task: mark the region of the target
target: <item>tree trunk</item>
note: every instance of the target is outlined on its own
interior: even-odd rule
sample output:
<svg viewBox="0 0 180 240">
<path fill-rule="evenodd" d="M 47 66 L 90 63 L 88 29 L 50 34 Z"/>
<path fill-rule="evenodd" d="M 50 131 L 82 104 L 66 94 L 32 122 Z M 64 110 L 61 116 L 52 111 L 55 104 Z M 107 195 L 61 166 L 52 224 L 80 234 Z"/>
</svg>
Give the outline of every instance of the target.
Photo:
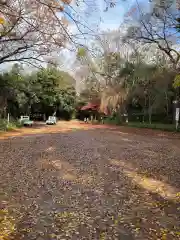
<svg viewBox="0 0 180 240">
<path fill-rule="evenodd" d="M 146 95 L 145 97 L 144 101 L 145 99 L 144 103 L 143 116 L 143 124 L 145 122 L 145 118 L 146 110 L 146 103 L 147 105 L 146 100 Z"/>
<path fill-rule="evenodd" d="M 7 117 L 7 99 L 4 99 L 3 114 L 2 112 L 3 118 L 5 118 Z"/>
<path fill-rule="evenodd" d="M 165 90 L 166 105 L 166 114 L 168 118 L 169 110 L 169 103 L 167 93 Z"/>
<path fill-rule="evenodd" d="M 92 124 L 93 121 L 93 115 L 91 113 L 91 115 L 90 119 Z"/>
<path fill-rule="evenodd" d="M 122 123 L 123 122 L 122 113 L 122 109 L 118 106 L 116 110 L 116 115 L 117 113 L 116 117 L 117 116 L 119 120 L 119 123 Z"/>
<path fill-rule="evenodd" d="M 149 114 L 149 124 L 152 124 L 152 111 L 150 109 Z"/>
<path fill-rule="evenodd" d="M 151 103 L 150 99 L 151 101 L 150 95 L 148 98 L 148 112 L 149 120 L 149 124 L 153 123 L 152 122 L 152 114 Z"/>
</svg>

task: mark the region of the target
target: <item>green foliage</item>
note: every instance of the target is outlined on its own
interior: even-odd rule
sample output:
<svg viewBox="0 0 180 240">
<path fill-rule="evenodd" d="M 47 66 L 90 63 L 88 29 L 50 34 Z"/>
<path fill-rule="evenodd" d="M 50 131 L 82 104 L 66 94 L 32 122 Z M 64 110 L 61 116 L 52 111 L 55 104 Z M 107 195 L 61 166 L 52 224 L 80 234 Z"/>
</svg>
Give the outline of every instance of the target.
<svg viewBox="0 0 180 240">
<path fill-rule="evenodd" d="M 177 74 L 174 80 L 173 87 L 176 88 L 180 87 L 180 74 Z"/>
<path fill-rule="evenodd" d="M 86 49 L 82 47 L 80 48 L 78 48 L 77 55 L 78 58 L 85 57 L 87 53 Z"/>
<path fill-rule="evenodd" d="M 173 108 L 172 103 L 175 97 L 177 97 L 177 93 L 173 88 L 173 81 L 176 71 L 171 68 L 158 58 L 158 62 L 147 63 L 141 53 L 136 50 L 129 58 L 130 59 L 123 58 L 117 53 L 107 53 L 105 52 L 103 56 L 101 54 L 101 71 L 96 74 L 90 74 L 86 80 L 86 87 L 80 94 L 82 100 L 93 102 L 97 101 L 101 102 L 101 111 L 108 109 L 108 113 L 118 112 L 122 114 L 126 112 L 131 112 L 136 111 L 142 115 L 142 121 L 147 120 L 151 123 L 154 119 L 154 115 L 161 116 L 163 123 L 165 118 L 168 122 L 172 122 L 173 118 Z M 104 121 L 117 123 L 116 119 L 110 117 Z M 176 77 L 176 85 L 180 78 Z"/>
<path fill-rule="evenodd" d="M 9 131 L 10 131 L 14 130 L 21 127 L 23 126 L 17 121 L 12 121 L 8 123 L 7 126 L 6 130 Z"/>
<path fill-rule="evenodd" d="M 139 128 L 155 129 L 160 130 L 173 132 L 174 131 L 178 131 L 179 133 L 180 129 L 176 130 L 175 124 L 163 124 L 159 123 L 151 124 L 147 123 L 134 122 L 130 122 L 124 126 Z"/>
<path fill-rule="evenodd" d="M 114 113 L 108 116 L 104 117 L 104 120 L 103 120 L 105 124 L 106 124 L 121 125 L 122 124 L 123 116 L 120 116 L 122 115 L 115 112 Z"/>
<path fill-rule="evenodd" d="M 7 121 L 6 120 L 0 119 L 0 131 L 5 131 L 7 126 Z"/>
<path fill-rule="evenodd" d="M 1 119 L 0 120 L 0 131 L 11 131 L 21 127 L 21 124 L 17 121 L 14 120 L 9 122 L 8 124 L 7 120 Z"/>
<path fill-rule="evenodd" d="M 71 115 L 74 110 L 75 101 L 76 97 L 75 86 L 75 81 L 68 73 L 61 71 L 56 67 L 49 66 L 46 68 L 41 69 L 28 75 L 24 73 L 22 68 L 16 64 L 11 70 L 0 75 L 0 118 L 6 118 L 8 113 L 15 118 L 16 118 L 23 114 L 39 113 L 49 115 L 51 115 L 56 112 L 65 112 Z"/>
<path fill-rule="evenodd" d="M 177 18 L 176 21 L 177 21 L 176 28 L 179 33 L 180 31 L 180 18 Z"/>
<path fill-rule="evenodd" d="M 120 125 L 121 123 L 120 119 L 116 116 L 109 116 L 104 119 L 104 124 Z"/>
</svg>

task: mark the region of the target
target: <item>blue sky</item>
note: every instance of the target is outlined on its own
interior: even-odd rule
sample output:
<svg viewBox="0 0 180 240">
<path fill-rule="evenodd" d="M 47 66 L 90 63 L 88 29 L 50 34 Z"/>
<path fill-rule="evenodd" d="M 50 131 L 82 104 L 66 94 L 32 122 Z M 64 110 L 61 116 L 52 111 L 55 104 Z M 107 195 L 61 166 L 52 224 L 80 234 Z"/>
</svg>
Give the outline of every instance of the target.
<svg viewBox="0 0 180 240">
<path fill-rule="evenodd" d="M 74 14 L 73 18 L 80 20 L 81 20 L 82 23 L 90 28 L 96 29 L 97 27 L 99 30 L 116 29 L 117 29 L 123 21 L 125 13 L 128 11 L 135 2 L 135 0 L 118 0 L 116 1 L 116 5 L 114 8 L 110 8 L 105 13 L 106 6 L 104 2 L 104 0 L 86 0 L 89 4 L 89 6 L 86 4 L 81 3 L 78 7 L 74 4 L 73 4 L 69 7 L 68 5 L 65 10 L 67 13 L 66 16 L 71 23 L 72 20 L 67 15 L 68 14 L 72 16 Z M 76 11 L 77 13 L 74 12 Z"/>
<path fill-rule="evenodd" d="M 115 4 L 117 5 L 113 8 L 108 8 L 108 11 L 103 11 L 105 10 L 107 5 L 106 5 L 104 0 L 84 0 L 85 3 L 81 0 L 79 5 L 78 7 L 75 3 L 76 0 L 73 0 L 71 6 L 66 6 L 65 11 L 68 13 L 64 15 L 66 16 L 70 22 L 72 22 L 72 18 L 71 20 L 67 15 L 68 14 L 74 18 L 79 20 L 80 21 L 86 26 L 95 30 L 95 29 L 102 30 L 112 29 L 113 30 L 118 28 L 123 21 L 124 19 L 125 14 L 131 9 L 138 6 L 137 5 L 137 1 L 140 6 L 141 10 L 144 12 L 148 11 L 149 7 L 150 7 L 149 0 L 114 0 Z M 155 2 L 161 1 L 159 0 L 152 0 L 152 5 L 154 1 Z M 136 13 L 139 13 L 138 8 L 135 9 L 137 9 Z M 170 0 L 173 1 L 179 1 L 177 0 Z M 136 18 L 135 15 L 133 17 Z M 81 25 L 80 28 L 82 27 L 83 30 L 83 28 Z M 134 13 L 135 14 L 135 10 Z"/>
<path fill-rule="evenodd" d="M 119 1 L 117 5 L 113 8 L 109 8 L 107 12 L 102 12 L 102 17 L 103 21 L 100 25 L 100 28 L 104 30 L 107 29 L 117 29 L 123 21 L 124 20 L 124 16 L 128 10 L 129 10 L 131 6 L 135 1 L 133 0 L 129 0 L 123 1 Z"/>
<path fill-rule="evenodd" d="M 84 0 L 89 3 L 89 6 L 86 5 L 82 3 L 84 1 L 80 0 L 82 4 L 80 6 L 76 6 L 75 1 L 73 4 L 72 2 L 72 7 L 66 6 L 65 10 L 66 12 L 65 16 L 69 21 L 71 23 L 71 28 L 73 33 L 79 33 L 79 32 L 72 20 L 68 15 L 72 16 L 75 19 L 80 21 L 83 25 L 87 26 L 95 32 L 98 33 L 97 30 L 100 31 L 113 30 L 118 28 L 123 21 L 124 15 L 135 1 L 136 0 L 115 0 L 117 3 L 115 7 L 113 8 L 109 8 L 108 11 L 104 12 L 104 11 L 106 7 L 104 3 L 104 0 Z M 74 60 L 71 53 L 70 53 L 66 50 L 64 50 L 64 58 L 65 65 L 70 65 L 69 63 L 74 61 Z M 84 28 L 84 30 L 82 25 L 79 25 L 80 29 L 83 31 L 87 32 L 88 28 Z M 101 18 L 101 23 L 100 21 Z M 88 40 L 88 35 L 87 38 Z"/>
<path fill-rule="evenodd" d="M 104 11 L 106 7 L 104 0 L 84 0 L 90 4 L 88 5 L 83 3 L 83 1 L 81 0 L 81 4 L 78 6 L 73 2 L 71 6 L 67 6 L 65 10 L 68 13 L 64 15 L 69 19 L 70 25 L 70 29 L 73 34 L 79 34 L 83 39 L 83 35 L 79 31 L 71 19 L 66 15 L 68 14 L 81 23 L 78 25 L 81 31 L 84 32 L 89 33 L 92 28 L 94 33 L 98 35 L 101 31 L 114 30 L 118 29 L 124 21 L 125 16 L 128 12 L 132 12 L 131 16 L 135 23 L 139 14 L 139 10 L 136 3 L 138 3 L 142 12 L 145 13 L 149 12 L 153 3 L 159 0 L 152 0 L 152 5 L 150 5 L 148 0 L 113 0 L 116 2 L 116 6 L 113 8 L 109 8 L 108 11 Z M 82 44 L 89 45 L 91 42 L 91 35 L 87 34 L 84 39 L 77 40 L 77 42 Z M 66 51 L 65 55 L 68 60 L 67 63 L 73 62 L 72 54 L 67 54 Z M 132 10 L 136 8 L 135 12 Z M 81 26 L 85 25 L 86 27 Z M 175 1 L 177 0 L 172 0 Z"/>
<path fill-rule="evenodd" d="M 71 16 L 80 22 L 78 25 L 81 31 L 84 32 L 91 33 L 90 29 L 93 30 L 93 34 L 97 34 L 101 32 L 101 31 L 114 30 L 118 29 L 121 24 L 123 23 L 124 17 L 126 13 L 131 7 L 135 2 L 137 0 L 116 0 L 116 6 L 113 8 L 109 8 L 108 11 L 104 11 L 106 7 L 104 0 L 84 0 L 89 3 L 89 7 L 81 1 L 82 5 L 78 6 L 74 3 L 73 3 L 65 8 L 65 16 L 69 21 L 69 26 L 70 31 L 74 34 L 80 34 L 80 37 L 84 38 L 77 28 L 75 23 L 72 21 Z M 71 53 L 65 50 L 64 53 L 64 61 L 66 62 L 65 66 L 70 66 L 74 61 L 76 54 Z M 85 35 L 85 39 L 77 40 L 78 43 L 88 45 L 91 41 L 91 36 L 92 35 L 89 34 Z M 138 0 L 141 1 L 143 0 Z"/>
<path fill-rule="evenodd" d="M 76 26 L 68 15 L 79 21 L 82 24 L 77 24 L 82 32 L 88 32 L 91 30 L 97 34 L 101 31 L 114 30 L 118 29 L 123 22 L 125 14 L 137 5 L 136 1 L 141 5 L 141 9 L 148 11 L 148 0 L 114 0 L 116 2 L 116 6 L 114 8 L 110 8 L 105 12 L 106 7 L 104 1 L 105 0 L 85 0 L 89 5 L 84 4 L 82 0 L 80 5 L 76 7 L 75 0 L 73 0 L 71 6 L 66 6 L 65 11 L 66 12 L 65 16 L 69 21 L 70 29 L 74 35 L 80 33 Z M 73 61 L 72 54 L 67 51 L 69 50 L 64 50 L 64 55 L 63 59 L 66 60 L 64 65 L 69 65 L 69 63 Z M 86 42 L 90 42 L 90 35 L 86 35 Z M 79 40 L 80 43 L 84 40 Z M 86 26 L 87 27 L 83 27 L 83 25 Z M 82 34 L 81 35 L 82 38 Z"/>
</svg>

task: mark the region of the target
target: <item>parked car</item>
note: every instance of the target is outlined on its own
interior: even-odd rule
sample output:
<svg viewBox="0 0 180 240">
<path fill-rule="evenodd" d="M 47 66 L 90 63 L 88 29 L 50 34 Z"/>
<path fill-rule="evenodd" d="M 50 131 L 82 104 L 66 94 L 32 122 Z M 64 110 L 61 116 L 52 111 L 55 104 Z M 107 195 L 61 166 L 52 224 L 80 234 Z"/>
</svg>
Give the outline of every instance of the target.
<svg viewBox="0 0 180 240">
<path fill-rule="evenodd" d="M 21 116 L 20 119 L 20 123 L 24 125 L 25 126 L 32 126 L 34 122 L 30 120 L 30 117 L 28 116 Z"/>
<path fill-rule="evenodd" d="M 55 125 L 57 121 L 55 116 L 49 116 L 47 121 L 46 122 L 47 125 Z"/>
</svg>

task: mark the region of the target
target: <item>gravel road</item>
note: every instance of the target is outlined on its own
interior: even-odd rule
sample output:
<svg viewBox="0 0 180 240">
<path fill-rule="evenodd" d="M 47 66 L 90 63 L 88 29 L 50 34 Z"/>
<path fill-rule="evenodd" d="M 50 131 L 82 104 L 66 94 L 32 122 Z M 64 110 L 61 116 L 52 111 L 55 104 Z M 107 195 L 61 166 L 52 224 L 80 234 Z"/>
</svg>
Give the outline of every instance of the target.
<svg viewBox="0 0 180 240">
<path fill-rule="evenodd" d="M 23 129 L 17 132 L 0 135 L 0 240 L 52 240 L 56 239 L 89 240 L 111 239 L 116 240 L 146 240 L 150 239 L 173 240 L 180 239 L 180 136 L 176 137 L 159 132 L 112 127 L 86 124 L 73 121 L 71 122 L 60 122 L 55 126 L 47 126 L 41 125 L 31 129 Z"/>
</svg>

